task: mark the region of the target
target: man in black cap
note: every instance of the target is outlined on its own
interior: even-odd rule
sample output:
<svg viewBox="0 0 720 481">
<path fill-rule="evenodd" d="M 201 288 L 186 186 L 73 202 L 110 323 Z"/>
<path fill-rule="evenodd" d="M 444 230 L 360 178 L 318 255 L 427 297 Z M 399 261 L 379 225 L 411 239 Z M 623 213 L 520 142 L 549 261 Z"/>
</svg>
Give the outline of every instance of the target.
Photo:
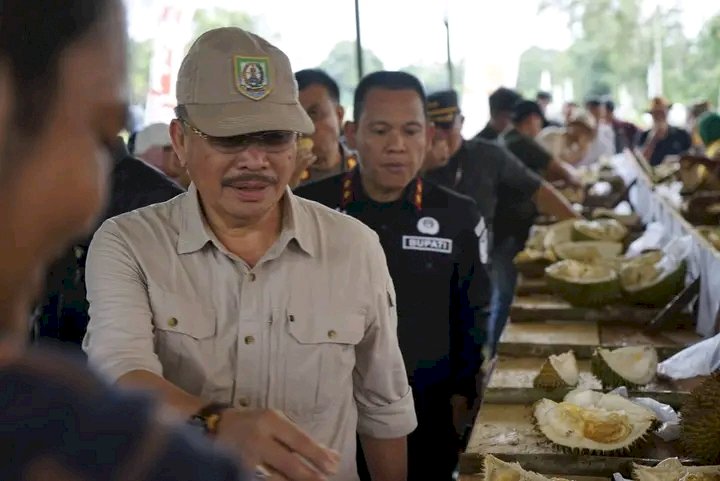
<svg viewBox="0 0 720 481">
<path fill-rule="evenodd" d="M 494 141 L 512 125 L 512 115 L 515 104 L 523 98 L 515 91 L 504 87 L 501 87 L 491 94 L 489 98 L 490 119 L 486 127 L 477 134 L 474 139 L 482 139 Z"/>
<path fill-rule="evenodd" d="M 461 131 L 464 119 L 460 111 L 457 92 L 451 90 L 434 93 L 428 97 L 428 113 L 436 128 L 433 147 L 426 156 L 424 167 L 426 178 L 474 199 L 489 226 L 502 222 L 503 226 L 512 224 L 516 218 L 504 214 L 510 205 L 521 203 L 535 205 L 538 210 L 561 219 L 579 217 L 564 197 L 538 174 L 529 169 L 511 153 L 495 143 L 481 139 L 466 141 L 462 138 Z M 489 344 L 492 351 L 503 326 L 490 326 Z M 525 225 L 519 225 L 516 229 L 521 230 Z"/>
<path fill-rule="evenodd" d="M 359 152 L 359 166 L 351 171 L 298 188 L 296 194 L 342 211 L 371 227 L 380 238 L 397 295 L 398 337 L 414 396 L 419 428 L 408 437 L 409 481 L 449 481 L 456 463 L 460 440 L 471 407 L 478 394 L 477 376 L 482 362 L 481 351 L 491 291 L 486 269 L 488 240 L 485 221 L 479 217 L 477 207 L 471 199 L 422 179 L 419 175 L 434 130 L 427 117 L 425 93 L 420 81 L 412 75 L 401 72 L 376 72 L 365 77 L 355 90 L 354 111 L 355 120 L 345 128 L 349 144 Z"/>
</svg>

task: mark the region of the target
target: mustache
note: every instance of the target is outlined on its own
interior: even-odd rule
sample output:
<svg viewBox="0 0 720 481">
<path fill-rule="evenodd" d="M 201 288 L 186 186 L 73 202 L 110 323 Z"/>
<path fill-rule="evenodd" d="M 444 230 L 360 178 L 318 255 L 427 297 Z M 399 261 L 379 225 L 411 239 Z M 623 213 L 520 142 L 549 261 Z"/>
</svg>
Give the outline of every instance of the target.
<svg viewBox="0 0 720 481">
<path fill-rule="evenodd" d="M 278 180 L 276 177 L 263 175 L 259 174 L 251 174 L 242 174 L 224 179 L 222 180 L 221 185 L 226 187 L 230 187 L 234 185 L 239 183 L 250 182 L 258 182 L 265 183 L 269 185 L 277 184 Z"/>
</svg>

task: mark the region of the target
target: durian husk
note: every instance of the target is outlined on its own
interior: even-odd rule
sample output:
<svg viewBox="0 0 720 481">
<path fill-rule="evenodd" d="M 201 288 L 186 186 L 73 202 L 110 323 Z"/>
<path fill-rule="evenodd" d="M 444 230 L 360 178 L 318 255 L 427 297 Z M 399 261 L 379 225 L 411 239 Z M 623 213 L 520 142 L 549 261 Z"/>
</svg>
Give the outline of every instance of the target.
<svg viewBox="0 0 720 481">
<path fill-rule="evenodd" d="M 550 390 L 562 388 L 572 387 L 576 386 L 579 379 L 577 377 L 571 385 L 565 380 L 555 368 L 553 364 L 553 360 L 566 356 L 571 356 L 575 365 L 575 369 L 577 373 L 577 364 L 576 364 L 574 352 L 572 350 L 559 356 L 550 356 L 543 364 L 539 372 L 533 381 L 533 386 L 536 388 Z"/>
<path fill-rule="evenodd" d="M 646 441 L 648 435 L 654 428 L 657 422 L 655 415 L 648 410 L 614 394 L 602 394 L 596 399 L 613 398 L 620 398 L 626 409 L 608 410 L 591 406 L 578 406 L 565 401 L 558 403 L 544 398 L 533 405 L 533 419 L 537 430 L 541 433 L 559 450 L 568 453 L 577 455 L 584 454 L 602 455 L 625 454 Z M 552 433 L 546 432 L 538 417 L 558 409 L 562 410 L 561 418 L 574 423 L 577 429 L 582 429 L 582 437 L 587 446 L 573 445 L 573 439 L 577 434 L 573 435 L 572 431 L 566 431 L 557 439 L 552 439 Z M 641 418 L 631 419 L 630 414 L 642 412 Z M 604 416 L 604 419 L 598 419 L 598 415 Z M 630 410 L 626 407 L 630 405 L 634 406 Z"/>
<path fill-rule="evenodd" d="M 694 458 L 707 463 L 720 464 L 720 370 L 713 374 L 692 392 L 681 409 L 681 432 L 680 443 L 687 454 Z"/>
<path fill-rule="evenodd" d="M 596 349 L 591 359 L 591 370 L 594 376 L 600 380 L 603 388 L 615 388 L 623 386 L 630 388 L 636 388 L 644 386 L 654 378 L 657 367 L 657 353 L 653 347 L 649 346 L 638 346 L 621 348 L 612 351 L 601 348 Z M 638 349 L 638 354 L 651 355 L 651 363 L 649 368 L 652 374 L 647 377 L 647 382 L 638 382 L 638 380 L 630 380 L 625 378 L 610 367 L 603 357 L 602 353 L 614 352 L 629 349 Z M 654 364 L 652 361 L 654 352 Z"/>
<path fill-rule="evenodd" d="M 633 480 L 640 481 L 720 481 L 720 466 L 684 466 L 678 458 L 669 458 L 662 461 L 653 467 L 646 466 L 633 463 Z"/>
<path fill-rule="evenodd" d="M 630 214 L 618 214 L 611 209 L 603 208 L 597 208 L 592 211 L 591 217 L 593 220 L 600 219 L 614 219 L 629 229 L 634 228 L 639 226 L 641 222 L 640 216 L 634 213 Z"/>
<path fill-rule="evenodd" d="M 629 303 L 649 307 L 663 307 L 685 288 L 685 281 L 687 266 L 685 261 L 680 262 L 674 270 L 664 272 L 655 267 L 662 257 L 662 252 L 655 251 L 644 254 L 622 266 L 619 273 L 621 285 L 624 297 Z M 638 288 L 633 284 L 639 276 L 654 278 L 651 284 Z"/>
<path fill-rule="evenodd" d="M 582 241 L 580 242 L 572 242 L 562 243 L 555 246 L 554 251 L 559 260 L 571 259 L 583 262 L 588 262 L 593 263 L 605 259 L 616 258 L 622 254 L 623 250 L 623 246 L 620 242 L 602 241 Z"/>
<path fill-rule="evenodd" d="M 599 241 L 622 242 L 627 236 L 629 232 L 627 228 L 615 219 L 599 219 L 590 221 L 584 220 L 578 220 L 574 222 L 572 230 L 572 239 L 576 241 Z"/>
<path fill-rule="evenodd" d="M 699 226 L 697 229 L 701 235 L 703 235 L 713 246 L 716 250 L 720 250 L 720 227 L 716 226 Z"/>
<path fill-rule="evenodd" d="M 484 459 L 483 480 L 486 481 L 569 481 L 562 478 L 550 478 L 534 472 L 525 470 L 518 462 L 511 463 L 503 461 L 492 455 L 486 454 Z"/>
<path fill-rule="evenodd" d="M 612 303 L 620 298 L 620 288 L 619 279 L 616 272 L 608 266 L 599 264 L 593 265 L 571 260 L 564 260 L 548 267 L 545 272 L 548 285 L 554 293 L 573 305 L 583 307 L 597 307 Z"/>
</svg>

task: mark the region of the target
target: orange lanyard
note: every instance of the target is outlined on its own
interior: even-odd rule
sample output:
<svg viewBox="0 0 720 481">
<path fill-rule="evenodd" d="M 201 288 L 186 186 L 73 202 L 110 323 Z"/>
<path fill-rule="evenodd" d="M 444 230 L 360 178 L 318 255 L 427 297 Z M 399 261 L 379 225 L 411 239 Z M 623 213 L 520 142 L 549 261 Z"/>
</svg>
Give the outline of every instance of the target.
<svg viewBox="0 0 720 481">
<path fill-rule="evenodd" d="M 348 205 L 354 200 L 353 186 L 356 175 L 357 169 L 353 169 L 348 171 L 343 180 L 342 185 L 342 195 L 340 207 L 342 211 L 346 210 Z M 419 215 L 422 209 L 423 191 L 423 181 L 421 177 L 416 177 L 415 186 L 413 197 L 413 203 Z"/>
</svg>

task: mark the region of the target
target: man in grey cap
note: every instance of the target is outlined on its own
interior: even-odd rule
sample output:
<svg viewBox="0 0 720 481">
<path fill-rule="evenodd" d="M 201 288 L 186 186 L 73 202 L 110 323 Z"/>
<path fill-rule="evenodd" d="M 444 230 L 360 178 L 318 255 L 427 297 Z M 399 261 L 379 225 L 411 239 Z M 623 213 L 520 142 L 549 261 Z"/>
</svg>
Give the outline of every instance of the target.
<svg viewBox="0 0 720 481">
<path fill-rule="evenodd" d="M 395 293 L 378 237 L 369 228 L 337 212 L 295 197 L 287 186 L 294 168 L 297 135 L 313 133 L 313 124 L 301 106 L 292 70 L 286 55 L 261 38 L 237 28 L 221 28 L 202 35 L 191 48 L 179 72 L 177 119 L 170 124 L 174 149 L 193 179 L 188 192 L 172 200 L 111 219 L 96 233 L 89 251 L 87 280 L 91 319 L 84 345 L 91 364 L 111 380 L 128 387 L 150 389 L 199 428 L 238 451 L 247 464 L 291 480 L 356 480 L 355 437 L 359 433 L 375 479 L 404 479 L 406 475 L 405 437 L 416 427 L 416 417 L 396 333 Z"/>
</svg>

